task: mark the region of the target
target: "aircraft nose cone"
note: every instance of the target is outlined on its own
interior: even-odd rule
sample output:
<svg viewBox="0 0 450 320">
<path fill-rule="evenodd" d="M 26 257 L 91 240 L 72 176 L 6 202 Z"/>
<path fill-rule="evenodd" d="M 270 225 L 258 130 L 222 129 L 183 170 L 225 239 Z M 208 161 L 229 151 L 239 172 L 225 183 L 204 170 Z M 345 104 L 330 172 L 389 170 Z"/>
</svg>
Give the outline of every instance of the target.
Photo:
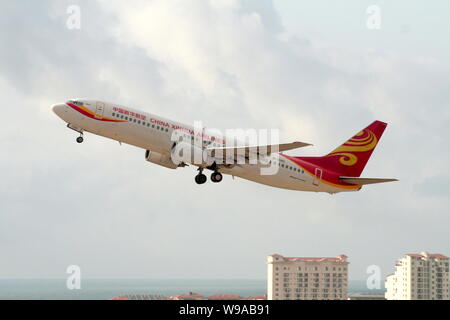
<svg viewBox="0 0 450 320">
<path fill-rule="evenodd" d="M 63 113 L 64 113 L 65 109 L 65 105 L 63 104 L 56 104 L 52 106 L 52 109 L 55 114 L 59 116 Z"/>
</svg>

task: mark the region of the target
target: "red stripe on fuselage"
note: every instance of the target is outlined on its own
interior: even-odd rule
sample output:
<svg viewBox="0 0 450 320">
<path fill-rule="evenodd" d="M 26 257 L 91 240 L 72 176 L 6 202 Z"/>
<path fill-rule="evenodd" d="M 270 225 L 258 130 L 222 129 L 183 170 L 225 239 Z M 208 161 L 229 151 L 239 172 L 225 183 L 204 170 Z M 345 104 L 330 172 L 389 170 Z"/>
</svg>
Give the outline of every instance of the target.
<svg viewBox="0 0 450 320">
<path fill-rule="evenodd" d="M 105 122 L 127 122 L 124 120 L 120 120 L 110 119 L 102 117 L 100 118 L 96 117 L 94 113 L 90 112 L 87 111 L 71 103 L 67 103 L 65 104 L 82 114 L 92 119 Z"/>
</svg>

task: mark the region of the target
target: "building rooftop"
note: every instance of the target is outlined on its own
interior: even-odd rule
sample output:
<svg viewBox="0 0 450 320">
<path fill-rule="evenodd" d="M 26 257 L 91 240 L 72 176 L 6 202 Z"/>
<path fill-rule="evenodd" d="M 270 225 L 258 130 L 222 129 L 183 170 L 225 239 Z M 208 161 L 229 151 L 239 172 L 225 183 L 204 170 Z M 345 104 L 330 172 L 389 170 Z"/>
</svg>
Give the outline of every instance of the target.
<svg viewBox="0 0 450 320">
<path fill-rule="evenodd" d="M 168 300 L 206 300 L 207 298 L 203 295 L 191 292 L 188 294 L 183 294 L 170 297 Z"/>
<path fill-rule="evenodd" d="M 165 296 L 149 294 L 134 294 L 132 295 L 120 296 L 109 299 L 112 300 L 118 301 L 137 300 L 165 300 L 167 299 Z"/>
<path fill-rule="evenodd" d="M 121 296 L 115 297 L 109 300 L 121 301 L 119 300 L 230 300 L 267 300 L 267 295 L 254 296 L 246 297 L 242 297 L 238 295 L 232 294 L 217 294 L 209 296 L 210 297 L 200 294 L 191 292 L 187 294 L 176 295 L 168 298 L 158 295 L 133 295 Z"/>
<path fill-rule="evenodd" d="M 446 256 L 441 254 L 432 254 L 425 252 L 421 252 L 423 253 L 415 254 L 406 254 L 406 256 L 416 257 L 419 258 L 425 257 L 429 257 L 437 259 L 448 259 L 450 258 Z"/>
<path fill-rule="evenodd" d="M 263 295 L 259 296 L 254 296 L 243 298 L 243 300 L 267 300 L 267 295 Z"/>
<path fill-rule="evenodd" d="M 237 295 L 231 294 L 216 294 L 211 296 L 210 297 L 209 295 L 208 300 L 239 300 L 243 299 L 242 297 Z"/>
<path fill-rule="evenodd" d="M 274 254 L 269 257 L 284 259 L 282 260 L 287 261 L 294 261 L 292 262 L 299 261 L 303 261 L 320 262 L 324 261 L 341 262 L 347 262 L 347 256 L 342 254 L 343 255 L 339 255 L 336 257 L 285 257 L 281 255 L 277 254 Z"/>
</svg>

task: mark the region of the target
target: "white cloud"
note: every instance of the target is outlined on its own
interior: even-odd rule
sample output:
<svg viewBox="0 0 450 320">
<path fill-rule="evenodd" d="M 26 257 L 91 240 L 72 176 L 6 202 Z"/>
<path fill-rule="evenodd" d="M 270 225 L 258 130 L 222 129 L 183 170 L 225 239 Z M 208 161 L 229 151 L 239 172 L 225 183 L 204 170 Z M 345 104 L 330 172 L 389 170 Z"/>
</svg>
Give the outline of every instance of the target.
<svg viewBox="0 0 450 320">
<path fill-rule="evenodd" d="M 413 243 L 420 250 L 415 234 L 430 234 L 425 242 L 432 250 L 449 252 L 448 242 L 434 235 L 448 224 L 448 197 L 431 195 L 418 189 L 429 178 L 448 174 L 449 84 L 448 65 L 438 60 L 324 46 L 307 34 L 293 35 L 283 29 L 279 16 L 269 1 L 155 1 L 134 1 L 133 7 L 121 1 L 79 1 L 83 17 L 82 31 L 72 32 L 65 29 L 65 3 L 47 1 L 20 31 L 27 41 L 3 31 L 1 37 L 8 37 L 9 49 L 0 53 L 0 91 L 4 103 L 9 106 L 9 119 L 1 129 L 1 140 L 9 155 L 0 160 L 3 177 L 0 207 L 0 249 L 10 258 L 0 271 L 0 276 L 60 276 L 68 265 L 80 260 L 91 277 L 265 277 L 264 256 L 275 252 L 296 255 L 330 255 L 345 253 L 351 257 L 355 278 L 362 277 L 377 251 L 377 262 L 388 272 L 394 259 Z M 277 190 L 240 180 L 226 179 L 223 184 L 198 187 L 193 183 L 194 169 L 171 172 L 144 162 L 142 151 L 89 135 L 84 146 L 74 144 L 74 136 L 50 111 L 50 104 L 76 96 L 96 98 L 134 106 L 188 123 L 202 119 L 207 126 L 223 128 L 238 127 L 281 128 L 284 140 L 301 140 L 314 143 L 317 147 L 297 151 L 303 155 L 326 153 L 376 118 L 391 123 L 366 172 L 366 176 L 391 176 L 401 178 L 401 183 L 366 188 L 361 193 L 331 196 Z M 8 5 L 8 16 L 20 16 L 23 4 Z M 237 259 L 246 267 L 229 269 L 228 262 Z M 40 267 L 34 271 L 24 267 L 31 259 Z M 0 26 L 9 26 L 11 22 L 2 18 Z M 195 270 L 206 256 L 208 263 Z M 20 249 L 24 256 L 13 253 Z"/>
</svg>

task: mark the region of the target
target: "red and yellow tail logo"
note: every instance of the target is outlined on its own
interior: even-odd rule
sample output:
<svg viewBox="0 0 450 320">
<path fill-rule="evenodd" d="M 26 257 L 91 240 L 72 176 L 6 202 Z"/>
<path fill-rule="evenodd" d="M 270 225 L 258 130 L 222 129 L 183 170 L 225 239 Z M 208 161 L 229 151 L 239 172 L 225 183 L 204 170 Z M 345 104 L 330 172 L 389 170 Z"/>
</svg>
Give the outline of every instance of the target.
<svg viewBox="0 0 450 320">
<path fill-rule="evenodd" d="M 323 158 L 325 160 L 326 166 L 338 173 L 342 173 L 342 175 L 354 177 L 359 177 L 362 172 L 379 141 L 387 126 L 386 122 L 376 121 L 369 126 L 361 131 L 342 145 Z"/>
<path fill-rule="evenodd" d="M 335 156 L 339 156 L 339 162 L 343 165 L 348 166 L 352 166 L 356 164 L 359 160 L 358 153 L 370 151 L 374 150 L 378 143 L 378 139 L 376 135 L 369 129 L 365 129 L 352 138 L 332 152 L 327 157 Z"/>
<path fill-rule="evenodd" d="M 324 157 L 301 157 L 301 159 L 320 167 L 335 172 L 341 176 L 352 177 L 360 177 L 360 176 L 386 128 L 387 124 L 380 121 L 376 121 L 369 126 L 361 131 L 342 145 Z"/>
</svg>

